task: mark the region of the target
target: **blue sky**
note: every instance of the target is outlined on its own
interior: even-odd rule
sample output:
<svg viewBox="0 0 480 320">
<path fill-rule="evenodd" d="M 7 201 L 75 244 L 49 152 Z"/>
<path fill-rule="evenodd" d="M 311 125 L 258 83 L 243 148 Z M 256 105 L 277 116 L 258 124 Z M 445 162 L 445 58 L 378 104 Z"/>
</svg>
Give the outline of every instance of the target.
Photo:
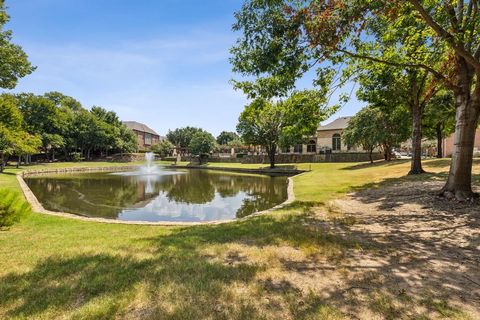
<svg viewBox="0 0 480 320">
<path fill-rule="evenodd" d="M 49 91 L 58 91 L 76 98 L 87 108 L 97 105 L 116 111 L 122 120 L 133 120 L 145 123 L 161 134 L 165 134 L 169 129 L 189 125 L 201 127 L 216 135 L 223 130 L 235 130 L 237 119 L 247 101 L 242 93 L 234 91 L 228 81 L 236 76 L 231 70 L 228 50 L 234 43 L 237 35 L 232 32 L 233 14 L 242 4 L 242 0 L 141 0 L 137 1 L 117 0 L 6 0 L 11 20 L 8 26 L 14 33 L 14 42 L 22 46 L 37 69 L 33 74 L 21 79 L 15 91 L 33 92 L 39 94 Z M 334 116 L 351 115 L 359 109 L 360 103 L 354 99 Z"/>
</svg>

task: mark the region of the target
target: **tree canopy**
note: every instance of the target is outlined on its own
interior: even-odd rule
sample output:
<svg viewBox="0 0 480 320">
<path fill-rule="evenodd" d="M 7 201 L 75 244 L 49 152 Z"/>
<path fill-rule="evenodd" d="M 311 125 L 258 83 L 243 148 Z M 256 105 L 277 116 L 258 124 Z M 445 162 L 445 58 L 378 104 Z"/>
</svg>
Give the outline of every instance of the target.
<svg viewBox="0 0 480 320">
<path fill-rule="evenodd" d="M 216 145 L 216 141 L 212 134 L 202 130 L 194 133 L 189 144 L 189 147 L 191 154 L 199 156 L 206 155 L 213 151 Z"/>
<path fill-rule="evenodd" d="M 307 91 L 294 92 L 288 99 L 275 101 L 259 98 L 254 99 L 245 109 L 240 115 L 237 127 L 238 132 L 246 143 L 256 145 L 260 145 L 264 147 L 269 157 L 271 167 L 275 167 L 275 154 L 277 151 L 277 147 L 284 147 L 296 144 L 302 142 L 305 138 L 314 134 L 317 127 L 320 121 L 325 119 L 335 110 L 324 106 L 325 98 L 320 92 L 305 90 Z"/>
<path fill-rule="evenodd" d="M 253 76 L 254 80 L 234 81 L 235 87 L 241 89 L 250 96 L 284 96 L 295 87 L 296 82 L 308 71 L 314 69 L 316 74 L 313 85 L 340 88 L 353 73 L 344 66 L 356 61 L 363 60 L 399 68 L 406 71 L 411 70 L 426 72 L 455 95 L 456 115 L 455 147 L 448 180 L 443 190 L 444 195 L 462 200 L 472 197 L 471 178 L 473 143 L 480 113 L 480 26 L 478 22 L 480 15 L 477 1 L 430 1 L 426 0 L 362 1 L 353 0 L 331 1 L 248 0 L 236 14 L 236 22 L 232 28 L 242 34 L 231 51 L 233 55 L 231 59 L 234 70 L 244 76 Z"/>
<path fill-rule="evenodd" d="M 217 136 L 216 140 L 219 145 L 228 145 L 230 142 L 239 138 L 238 134 L 234 132 L 224 131 L 223 131 Z"/>
<path fill-rule="evenodd" d="M 26 76 L 34 71 L 36 69 L 30 63 L 26 54 L 20 46 L 12 43 L 12 30 L 4 30 L 5 24 L 9 21 L 9 17 L 6 11 L 4 0 L 0 0 L 0 59 L 1 63 L 0 74 L 0 88 L 13 89 L 17 85 L 18 79 Z"/>
<path fill-rule="evenodd" d="M 194 134 L 203 131 L 203 129 L 194 127 L 186 126 L 188 127 L 178 128 L 172 131 L 169 130 L 166 136 L 169 141 L 177 147 L 184 148 L 188 148 L 191 140 Z"/>
</svg>

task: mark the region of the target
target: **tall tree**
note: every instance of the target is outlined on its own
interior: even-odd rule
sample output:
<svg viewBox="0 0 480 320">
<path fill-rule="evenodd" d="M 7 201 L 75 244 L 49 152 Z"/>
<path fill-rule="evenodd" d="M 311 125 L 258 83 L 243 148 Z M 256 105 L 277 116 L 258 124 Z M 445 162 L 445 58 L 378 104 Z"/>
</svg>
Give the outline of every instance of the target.
<svg viewBox="0 0 480 320">
<path fill-rule="evenodd" d="M 327 59 L 331 64 L 317 69 L 320 81 L 333 71 L 331 65 L 340 64 L 352 59 L 364 59 L 400 67 L 427 71 L 454 93 L 456 106 L 455 148 L 447 182 L 442 191 L 445 196 L 464 200 L 474 196 L 471 186 L 471 176 L 474 138 L 480 112 L 480 32 L 478 0 L 463 1 L 397 0 L 390 1 L 324 0 L 299 2 L 284 0 L 248 0 L 236 15 L 237 21 L 233 28 L 242 32 L 242 36 L 232 50 L 234 70 L 257 77 L 255 82 L 236 82 L 238 88 L 261 88 L 263 81 L 273 85 L 273 89 L 280 92 L 295 85 L 295 81 L 308 70 Z M 421 36 L 425 50 L 440 54 L 441 59 L 427 60 L 413 56 L 406 60 L 400 59 L 396 54 L 378 56 L 375 47 L 379 35 L 385 38 L 398 36 L 398 30 L 412 28 Z M 376 30 L 379 21 L 387 21 L 380 24 L 388 28 Z M 387 52 L 392 53 L 399 48 L 393 44 Z"/>
<path fill-rule="evenodd" d="M 3 172 L 8 157 L 15 153 L 32 152 L 35 147 L 34 139 L 24 130 L 24 123 L 22 115 L 18 107 L 18 101 L 14 96 L 7 94 L 2 94 L 0 97 L 0 172 Z"/>
<path fill-rule="evenodd" d="M 50 152 L 54 161 L 54 152 L 55 148 L 62 148 L 65 142 L 61 131 L 63 124 L 61 115 L 58 109 L 52 101 L 44 97 L 31 94 L 20 94 L 18 97 L 19 102 L 26 126 L 28 132 L 41 136 L 42 142 L 42 148 L 48 159 Z"/>
<path fill-rule="evenodd" d="M 404 69 L 389 65 L 374 63 L 370 61 L 360 61 L 356 65 L 357 70 L 361 70 L 357 78 L 360 84 L 360 88 L 357 92 L 357 96 L 362 100 L 366 101 L 371 104 L 383 105 L 393 110 L 400 105 L 404 105 L 410 114 L 413 123 L 407 127 L 412 128 L 411 132 L 412 155 L 411 168 L 408 174 L 419 174 L 424 172 L 421 161 L 422 153 L 422 140 L 423 136 L 422 121 L 427 103 L 438 90 L 438 86 L 430 83 L 432 79 L 428 72 L 423 70 L 409 69 Z"/>
<path fill-rule="evenodd" d="M 264 147 L 268 155 L 271 169 L 275 167 L 275 157 L 278 147 L 284 147 L 303 142 L 305 138 L 314 134 L 319 122 L 325 119 L 332 113 L 333 109 L 325 107 L 325 97 L 320 93 L 316 91 L 302 91 L 300 92 L 294 92 L 288 99 L 276 101 L 269 100 L 262 98 L 256 98 L 250 103 L 240 115 L 237 130 L 246 143 L 256 145 L 260 145 Z"/>
<path fill-rule="evenodd" d="M 169 131 L 166 136 L 169 141 L 177 147 L 184 148 L 188 148 L 188 147 L 193 136 L 196 133 L 204 131 L 204 129 L 187 126 L 188 127 L 178 128 L 172 131 L 169 130 Z"/>
<path fill-rule="evenodd" d="M 12 31 L 4 29 L 5 24 L 9 21 L 9 17 L 6 12 L 4 0 L 0 0 L 0 61 L 1 65 L 0 70 L 0 88 L 13 89 L 16 85 L 19 79 L 33 72 L 35 68 L 30 63 L 26 54 L 21 47 L 12 43 Z"/>
</svg>

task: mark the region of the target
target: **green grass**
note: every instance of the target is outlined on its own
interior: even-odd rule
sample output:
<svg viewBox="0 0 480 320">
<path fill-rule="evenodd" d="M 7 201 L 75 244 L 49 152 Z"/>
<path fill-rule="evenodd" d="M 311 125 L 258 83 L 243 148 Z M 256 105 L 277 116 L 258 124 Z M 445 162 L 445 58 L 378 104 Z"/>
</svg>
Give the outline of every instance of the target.
<svg viewBox="0 0 480 320">
<path fill-rule="evenodd" d="M 333 305 L 286 278 L 285 259 L 339 262 L 348 250 L 368 250 L 368 246 L 315 227 L 319 223 L 311 212 L 318 203 L 340 196 L 354 188 L 404 176 L 409 166 L 408 162 L 396 162 L 391 164 L 381 163 L 373 165 L 336 163 L 298 164 L 300 168 L 313 170 L 294 178 L 297 201 L 285 208 L 266 215 L 228 224 L 191 227 L 168 227 L 106 224 L 80 221 L 32 213 L 8 230 L 0 232 L 0 318 L 37 319 L 70 318 L 79 319 L 140 318 L 167 319 L 343 319 L 342 313 Z M 8 168 L 4 174 L 0 174 L 0 187 L 19 191 L 14 174 L 22 169 Z M 104 166 L 112 163 L 85 163 L 57 164 L 28 167 L 33 169 L 69 166 Z M 440 172 L 447 170 L 448 162 L 435 160 L 426 162 L 426 170 Z M 248 168 L 262 167 L 266 165 L 239 165 Z M 237 164 L 215 164 L 214 166 L 240 166 Z"/>
</svg>

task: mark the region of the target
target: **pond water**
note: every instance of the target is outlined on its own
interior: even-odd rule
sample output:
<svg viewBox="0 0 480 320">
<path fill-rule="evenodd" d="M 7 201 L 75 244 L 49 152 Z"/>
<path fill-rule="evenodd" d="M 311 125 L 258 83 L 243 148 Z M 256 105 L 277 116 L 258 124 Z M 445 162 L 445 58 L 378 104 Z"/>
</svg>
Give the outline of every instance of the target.
<svg viewBox="0 0 480 320">
<path fill-rule="evenodd" d="M 46 210 L 67 212 L 84 216 L 133 221 L 149 221 L 204 222 L 218 220 L 227 220 L 244 217 L 258 211 L 270 208 L 285 201 L 287 197 L 287 178 L 258 175 L 247 175 L 205 170 L 165 170 L 163 174 L 133 175 L 117 173 L 84 173 L 44 175 L 28 177 L 24 180 Z"/>
</svg>

